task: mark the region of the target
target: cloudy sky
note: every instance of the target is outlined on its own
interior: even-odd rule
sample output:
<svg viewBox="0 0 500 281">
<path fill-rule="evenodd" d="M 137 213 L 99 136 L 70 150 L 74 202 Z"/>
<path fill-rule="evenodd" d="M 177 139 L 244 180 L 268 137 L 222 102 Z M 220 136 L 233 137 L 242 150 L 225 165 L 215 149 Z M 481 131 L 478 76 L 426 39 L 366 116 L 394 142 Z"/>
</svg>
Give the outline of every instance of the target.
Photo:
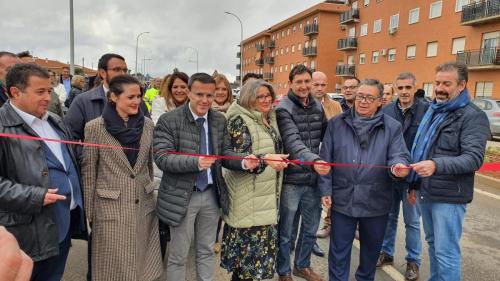
<svg viewBox="0 0 500 281">
<path fill-rule="evenodd" d="M 237 20 L 223 11 L 229 11 L 238 15 L 243 22 L 244 38 L 251 36 L 309 7 L 323 1 L 319 0 L 220 0 L 117 0 L 113 1 L 99 0 L 74 0 L 75 52 L 75 63 L 80 64 L 85 58 L 85 66 L 92 66 L 96 68 L 99 57 L 106 52 L 114 52 L 125 56 L 129 68 L 133 70 L 135 66 L 135 50 L 136 36 L 141 32 L 149 30 L 150 34 L 142 35 L 139 44 L 139 62 L 138 71 L 141 71 L 143 58 L 150 59 L 146 63 L 146 71 L 154 76 L 162 76 L 176 67 L 190 74 L 196 71 L 196 53 L 192 48 L 199 49 L 199 70 L 211 73 L 215 69 L 227 75 L 232 81 L 237 73 L 235 66 L 238 62 L 236 55 L 240 38 L 240 26 Z M 37 57 L 55 59 L 69 63 L 69 0 L 47 0 L 43 1 L 27 0 L 0 0 L 2 13 L 0 49 L 15 52 L 28 50 Z"/>
</svg>

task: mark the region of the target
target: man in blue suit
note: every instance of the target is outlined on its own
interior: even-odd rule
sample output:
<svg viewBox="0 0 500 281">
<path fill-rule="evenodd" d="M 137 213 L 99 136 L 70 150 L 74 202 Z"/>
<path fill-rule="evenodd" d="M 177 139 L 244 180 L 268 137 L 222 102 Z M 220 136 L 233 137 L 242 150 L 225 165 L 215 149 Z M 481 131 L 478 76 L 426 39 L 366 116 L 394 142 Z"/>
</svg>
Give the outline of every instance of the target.
<svg viewBox="0 0 500 281">
<path fill-rule="evenodd" d="M 11 138 L 0 138 L 0 163 L 6 163 L 0 166 L 0 224 L 15 236 L 22 250 L 35 261 L 31 280 L 40 281 L 59 281 L 62 277 L 72 238 L 86 238 L 86 228 L 77 162 L 71 146 L 59 142 L 26 140 Z M 9 100 L 0 110 L 0 133 L 57 140 L 69 139 L 69 134 L 59 117 L 47 111 L 48 105 L 51 99 L 50 94 L 52 90 L 49 73 L 41 67 L 31 64 L 18 64 L 10 69 L 6 77 L 6 88 Z"/>
</svg>

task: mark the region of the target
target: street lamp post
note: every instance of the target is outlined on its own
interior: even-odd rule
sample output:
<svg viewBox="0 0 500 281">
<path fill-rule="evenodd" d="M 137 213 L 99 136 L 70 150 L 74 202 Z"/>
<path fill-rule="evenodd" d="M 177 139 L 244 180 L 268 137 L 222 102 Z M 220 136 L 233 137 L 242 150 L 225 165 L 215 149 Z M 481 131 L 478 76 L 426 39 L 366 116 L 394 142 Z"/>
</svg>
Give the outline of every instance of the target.
<svg viewBox="0 0 500 281">
<path fill-rule="evenodd" d="M 70 7 L 70 74 L 73 75 L 75 74 L 74 61 L 74 29 L 73 4 L 73 0 L 71 0 L 69 1 Z"/>
<path fill-rule="evenodd" d="M 138 56 L 138 45 L 139 39 L 141 35 L 151 33 L 149 32 L 142 32 L 138 34 L 136 38 L 136 44 L 135 61 L 135 73 L 137 77 Z"/>
<path fill-rule="evenodd" d="M 243 70 L 243 25 L 241 20 L 236 14 L 226 11 L 225 12 L 226 14 L 234 16 L 239 22 L 240 24 L 240 31 L 241 29 L 240 36 L 240 76 L 240 87 L 242 87 L 243 82 L 242 84 L 243 74 L 242 76 Z"/>
<path fill-rule="evenodd" d="M 199 71 L 199 53 L 198 49 L 197 49 L 193 47 L 189 46 L 188 49 L 193 49 L 196 53 L 196 67 L 198 73 Z M 191 60 L 190 61 L 191 63 Z"/>
</svg>

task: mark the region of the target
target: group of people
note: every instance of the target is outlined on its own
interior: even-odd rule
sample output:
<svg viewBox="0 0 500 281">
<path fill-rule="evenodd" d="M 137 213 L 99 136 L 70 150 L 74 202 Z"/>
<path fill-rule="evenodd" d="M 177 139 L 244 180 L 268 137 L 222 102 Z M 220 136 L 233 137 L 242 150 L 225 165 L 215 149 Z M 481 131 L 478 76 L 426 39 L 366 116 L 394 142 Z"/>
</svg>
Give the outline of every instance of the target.
<svg viewBox="0 0 500 281">
<path fill-rule="evenodd" d="M 238 99 L 234 102 L 229 83 L 223 75 L 172 73 L 154 85 L 160 88 L 145 97 L 139 80 L 129 75 L 125 59 L 117 54 L 104 54 L 99 61 L 98 72 L 103 84 L 74 97 L 63 120 L 48 111 L 53 87 L 48 71 L 33 64 L 18 63 L 14 54 L 0 57 L 1 96 L 4 103 L 0 110 L 0 134 L 9 134 L 0 139 L 0 222 L 17 240 L 20 247 L 34 262 L 31 280 L 61 280 L 72 239 L 89 240 L 89 280 L 158 280 L 163 271 L 160 223 L 170 230 L 166 256 L 166 280 L 186 280 L 186 267 L 192 242 L 195 248 L 196 280 L 215 280 L 218 229 L 223 221 L 220 266 L 232 274 L 231 280 L 253 280 L 272 279 L 277 272 L 281 281 L 293 280 L 292 275 L 315 281 L 324 279 L 310 266 L 323 206 L 327 214 L 330 239 L 328 280 L 349 280 L 352 242 L 358 228 L 361 247 L 356 280 L 374 280 L 376 267 L 393 262 L 395 233 L 401 201 L 406 226 L 407 280 L 417 280 L 421 264 L 420 215 L 429 247 L 431 280 L 460 280 L 460 239 L 466 207 L 472 200 L 474 173 L 482 164 L 489 128 L 485 114 L 470 102 L 467 87 L 467 67 L 456 63 L 443 63 L 436 68 L 434 100 L 430 103 L 416 97 L 416 77 L 410 73 L 400 73 L 392 86 L 398 98 L 382 107 L 385 86 L 376 79 L 345 79 L 342 89 L 344 99 L 338 103 L 326 94 L 328 79 L 323 72 L 313 72 L 304 65 L 296 65 L 289 74 L 290 91 L 275 105 L 277 98 L 272 85 L 254 76 L 244 82 Z M 155 166 L 160 170 L 161 180 L 157 196 L 154 191 Z M 296 252 L 292 265 L 291 250 Z"/>
</svg>

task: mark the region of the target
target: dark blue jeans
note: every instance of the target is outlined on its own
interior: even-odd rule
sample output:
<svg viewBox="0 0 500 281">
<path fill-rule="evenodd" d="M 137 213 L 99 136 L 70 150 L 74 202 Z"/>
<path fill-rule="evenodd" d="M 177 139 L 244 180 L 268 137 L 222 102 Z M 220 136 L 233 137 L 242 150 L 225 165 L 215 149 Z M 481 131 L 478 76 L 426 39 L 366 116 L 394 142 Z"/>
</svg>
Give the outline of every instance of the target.
<svg viewBox="0 0 500 281">
<path fill-rule="evenodd" d="M 407 199 L 408 197 L 408 190 L 405 184 L 399 184 L 394 186 L 393 194 L 394 198 L 392 210 L 389 214 L 387 226 L 382 247 L 382 252 L 394 257 L 396 235 L 401 202 L 403 207 L 403 215 L 406 233 L 405 234 L 405 244 L 407 253 L 406 258 L 407 262 L 416 262 L 420 268 L 421 260 L 421 246 L 422 244 L 420 236 L 420 208 L 418 203 L 414 206 L 409 203 Z"/>
<path fill-rule="evenodd" d="M 321 212 L 320 196 L 317 187 L 307 186 L 284 185 L 281 196 L 280 209 L 279 234 L 279 248 L 277 260 L 277 271 L 279 275 L 291 274 L 290 257 L 290 251 L 293 223 L 297 211 L 300 207 L 302 217 L 299 235 L 295 251 L 295 266 L 300 269 L 310 267 L 310 260 L 311 254 L 316 238 L 316 232 L 318 228 Z"/>
<path fill-rule="evenodd" d="M 71 246 L 71 238 L 68 232 L 66 237 L 59 245 L 59 255 L 40 261 L 34 263 L 33 271 L 32 272 L 31 281 L 60 281 L 64 273 L 66 261 L 68 256 L 69 250 Z"/>
<path fill-rule="evenodd" d="M 366 217 L 360 218 L 348 216 L 332 210 L 331 214 L 332 226 L 332 230 L 330 234 L 329 263 L 329 281 L 345 281 L 349 280 L 350 265 L 352 245 L 357 225 L 359 224 L 359 241 L 361 246 L 360 253 L 360 260 L 355 276 L 357 281 L 372 281 L 375 277 L 376 265 L 384 236 L 388 215 L 373 217 Z"/>
</svg>

